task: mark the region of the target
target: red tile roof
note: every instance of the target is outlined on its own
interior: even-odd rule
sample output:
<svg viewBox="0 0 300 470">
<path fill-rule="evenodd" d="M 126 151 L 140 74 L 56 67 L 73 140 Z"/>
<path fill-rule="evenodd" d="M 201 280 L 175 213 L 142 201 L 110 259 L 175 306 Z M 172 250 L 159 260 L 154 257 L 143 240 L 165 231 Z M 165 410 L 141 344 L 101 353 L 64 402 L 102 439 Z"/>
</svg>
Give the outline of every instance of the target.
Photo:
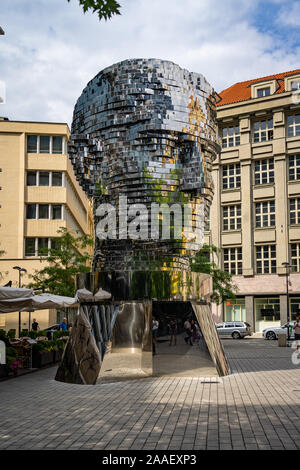
<svg viewBox="0 0 300 470">
<path fill-rule="evenodd" d="M 217 104 L 218 107 L 221 106 L 244 101 L 251 99 L 251 85 L 255 83 L 269 80 L 276 79 L 278 84 L 278 88 L 274 94 L 278 94 L 286 91 L 284 87 L 284 78 L 289 75 L 300 74 L 300 69 L 297 70 L 286 72 L 281 73 L 264 77 L 254 79 L 242 82 L 239 82 L 224 90 L 218 94 L 221 99 Z"/>
</svg>

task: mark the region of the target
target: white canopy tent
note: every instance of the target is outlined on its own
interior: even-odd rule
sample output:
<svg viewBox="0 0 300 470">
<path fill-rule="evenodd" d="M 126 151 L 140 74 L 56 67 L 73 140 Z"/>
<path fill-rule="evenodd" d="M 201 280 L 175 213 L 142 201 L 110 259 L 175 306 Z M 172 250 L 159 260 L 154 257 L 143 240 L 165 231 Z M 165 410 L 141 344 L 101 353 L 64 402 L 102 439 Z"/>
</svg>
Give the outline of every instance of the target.
<svg viewBox="0 0 300 470">
<path fill-rule="evenodd" d="M 40 310 L 45 309 L 53 309 L 67 307 L 74 307 L 78 306 L 78 302 L 75 298 L 43 293 L 35 296 L 33 290 L 22 288 L 0 287 L 0 313 L 5 313 Z"/>
<path fill-rule="evenodd" d="M 85 289 L 78 290 L 76 294 L 75 298 L 45 293 L 37 295 L 35 295 L 33 290 L 22 288 L 0 287 L 0 313 L 5 313 L 40 310 L 45 309 L 53 309 L 71 307 L 77 307 L 82 302 L 100 302 L 111 298 L 111 294 L 105 291 L 100 288 L 94 295 L 89 291 Z"/>
</svg>

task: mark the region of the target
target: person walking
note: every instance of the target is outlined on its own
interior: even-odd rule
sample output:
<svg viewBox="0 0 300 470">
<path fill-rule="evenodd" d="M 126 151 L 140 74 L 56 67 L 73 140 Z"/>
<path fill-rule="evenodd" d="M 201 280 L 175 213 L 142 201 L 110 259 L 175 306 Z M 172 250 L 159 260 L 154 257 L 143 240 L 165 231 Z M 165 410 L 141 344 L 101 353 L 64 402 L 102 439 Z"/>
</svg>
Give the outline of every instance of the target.
<svg viewBox="0 0 300 470">
<path fill-rule="evenodd" d="M 297 343 L 296 347 L 297 351 L 299 349 L 300 335 L 300 317 L 296 317 L 296 322 L 294 326 L 293 327 L 295 336 L 295 340 Z"/>
<path fill-rule="evenodd" d="M 169 328 L 170 341 L 169 346 L 172 346 L 172 341 L 174 337 L 174 346 L 176 346 L 176 341 L 177 329 L 177 325 L 176 320 L 171 320 L 168 326 Z"/>
<path fill-rule="evenodd" d="M 64 317 L 62 322 L 59 325 L 59 331 L 64 331 L 68 330 L 67 319 L 68 318 Z"/>
<path fill-rule="evenodd" d="M 184 339 L 186 343 L 187 344 L 191 344 L 189 345 L 193 346 L 192 339 L 191 340 L 192 335 L 192 331 L 191 324 L 189 320 L 190 319 L 186 319 L 185 323 L 184 324 L 184 328 L 187 335 Z"/>
<path fill-rule="evenodd" d="M 33 331 L 37 331 L 41 329 L 40 328 L 38 323 L 35 318 L 34 320 L 33 318 L 32 329 Z"/>
<path fill-rule="evenodd" d="M 152 333 L 153 339 L 156 343 L 157 341 L 157 337 L 159 325 L 159 321 L 154 317 L 153 316 L 152 323 Z"/>
</svg>

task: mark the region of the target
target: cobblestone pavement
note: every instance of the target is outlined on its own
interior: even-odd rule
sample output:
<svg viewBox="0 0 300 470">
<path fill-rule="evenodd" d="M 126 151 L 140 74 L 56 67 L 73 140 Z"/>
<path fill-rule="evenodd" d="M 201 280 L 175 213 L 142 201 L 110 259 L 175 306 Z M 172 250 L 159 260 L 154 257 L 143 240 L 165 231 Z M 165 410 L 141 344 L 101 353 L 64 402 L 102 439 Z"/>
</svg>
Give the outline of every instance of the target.
<svg viewBox="0 0 300 470">
<path fill-rule="evenodd" d="M 151 450 L 160 449 L 300 449 L 300 366 L 293 365 L 291 359 L 292 350 L 288 348 L 279 348 L 276 341 L 269 342 L 257 337 L 235 341 L 230 339 L 223 341 L 233 373 L 229 377 L 213 379 L 170 377 L 141 379 L 91 386 L 69 385 L 53 381 L 56 368 L 51 368 L 0 383 L 0 449 L 147 449 Z"/>
</svg>

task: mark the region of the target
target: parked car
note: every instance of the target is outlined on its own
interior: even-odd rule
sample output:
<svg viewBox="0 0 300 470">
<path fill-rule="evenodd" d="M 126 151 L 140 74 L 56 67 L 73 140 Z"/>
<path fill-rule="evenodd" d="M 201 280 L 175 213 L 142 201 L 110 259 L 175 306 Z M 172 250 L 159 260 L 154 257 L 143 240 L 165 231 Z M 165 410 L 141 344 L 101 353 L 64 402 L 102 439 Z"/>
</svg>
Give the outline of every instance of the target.
<svg viewBox="0 0 300 470">
<path fill-rule="evenodd" d="M 47 338 L 50 340 L 54 339 L 53 338 L 53 333 L 54 331 L 58 331 L 59 329 L 59 324 L 54 324 L 56 325 L 53 325 L 49 327 L 44 330 L 45 331 L 47 332 Z"/>
<path fill-rule="evenodd" d="M 245 322 L 223 322 L 217 324 L 216 327 L 219 337 L 223 337 L 226 338 L 231 337 L 234 339 L 240 339 L 245 337 L 246 336 L 250 336 L 252 335 L 251 326 L 249 323 Z"/>
<path fill-rule="evenodd" d="M 288 322 L 281 326 L 277 327 L 272 327 L 264 329 L 262 332 L 264 339 L 273 340 L 274 340 L 278 339 L 278 334 L 282 334 L 286 333 L 286 336 L 288 336 L 288 327 L 289 325 L 293 327 L 295 323 L 295 321 L 290 321 L 292 322 Z M 294 337 L 294 331 L 293 328 L 290 334 L 290 338 L 293 339 Z"/>
</svg>

